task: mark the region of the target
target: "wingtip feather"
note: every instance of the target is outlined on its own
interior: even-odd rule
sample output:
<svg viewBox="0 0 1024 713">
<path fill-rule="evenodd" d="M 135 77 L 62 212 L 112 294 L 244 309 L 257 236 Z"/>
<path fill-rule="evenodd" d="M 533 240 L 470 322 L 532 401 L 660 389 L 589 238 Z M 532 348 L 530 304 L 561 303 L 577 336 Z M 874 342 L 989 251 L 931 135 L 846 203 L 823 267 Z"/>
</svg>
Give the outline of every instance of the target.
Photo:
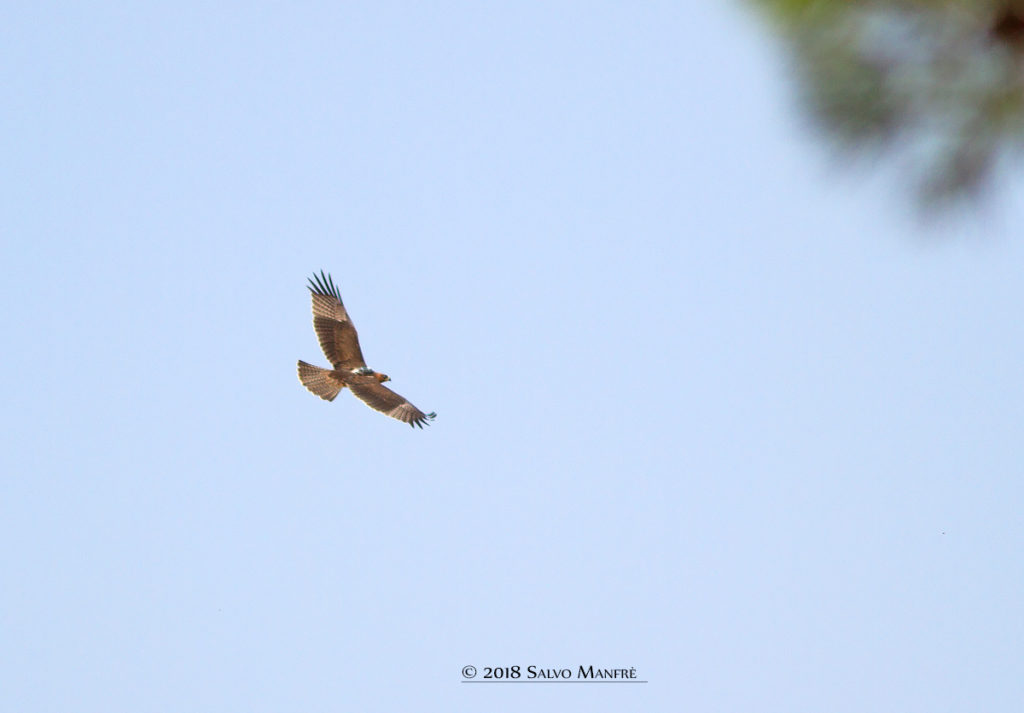
<svg viewBox="0 0 1024 713">
<path fill-rule="evenodd" d="M 308 279 L 309 284 L 308 288 L 312 293 L 327 296 L 333 296 L 341 303 L 340 291 L 334 283 L 330 274 L 321 269 L 319 275 L 314 271 L 313 277 Z"/>
</svg>

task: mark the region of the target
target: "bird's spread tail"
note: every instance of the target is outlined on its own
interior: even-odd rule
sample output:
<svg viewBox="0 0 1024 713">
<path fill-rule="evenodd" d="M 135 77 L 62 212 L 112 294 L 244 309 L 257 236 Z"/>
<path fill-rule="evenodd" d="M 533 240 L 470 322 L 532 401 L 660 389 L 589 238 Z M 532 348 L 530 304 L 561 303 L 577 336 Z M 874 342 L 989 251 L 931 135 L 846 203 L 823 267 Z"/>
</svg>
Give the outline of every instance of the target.
<svg viewBox="0 0 1024 713">
<path fill-rule="evenodd" d="M 312 365 L 300 360 L 298 364 L 298 377 L 303 385 L 314 394 L 327 401 L 333 401 L 344 386 L 343 382 L 332 377 L 330 370 Z"/>
</svg>

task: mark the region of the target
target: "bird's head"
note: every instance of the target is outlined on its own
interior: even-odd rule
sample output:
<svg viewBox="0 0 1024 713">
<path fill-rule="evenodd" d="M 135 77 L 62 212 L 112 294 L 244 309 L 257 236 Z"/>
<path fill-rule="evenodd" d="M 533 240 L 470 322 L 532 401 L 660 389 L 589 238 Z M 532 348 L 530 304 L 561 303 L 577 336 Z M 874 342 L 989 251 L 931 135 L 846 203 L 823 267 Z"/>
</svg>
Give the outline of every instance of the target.
<svg viewBox="0 0 1024 713">
<path fill-rule="evenodd" d="M 375 375 L 378 381 L 382 383 L 385 382 L 390 381 L 390 377 L 387 375 L 379 372 L 375 374 Z"/>
</svg>

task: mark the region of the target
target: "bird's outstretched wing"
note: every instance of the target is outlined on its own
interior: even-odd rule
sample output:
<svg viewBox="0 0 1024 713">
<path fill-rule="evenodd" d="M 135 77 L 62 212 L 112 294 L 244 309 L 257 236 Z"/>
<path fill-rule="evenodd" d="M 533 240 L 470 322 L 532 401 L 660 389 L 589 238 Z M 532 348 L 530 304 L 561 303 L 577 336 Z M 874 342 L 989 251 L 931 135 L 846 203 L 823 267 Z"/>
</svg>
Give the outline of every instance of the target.
<svg viewBox="0 0 1024 713">
<path fill-rule="evenodd" d="M 405 398 L 379 383 L 353 383 L 348 386 L 354 395 L 372 408 L 405 423 L 422 428 L 429 421 L 435 419 L 436 413 L 426 414 L 414 406 Z"/>
<path fill-rule="evenodd" d="M 315 274 L 309 281 L 309 288 L 311 292 L 314 327 L 324 354 L 336 369 L 350 369 L 366 365 L 362 355 L 356 331 L 341 300 L 340 294 L 331 277 L 322 271 L 319 276 Z"/>
</svg>

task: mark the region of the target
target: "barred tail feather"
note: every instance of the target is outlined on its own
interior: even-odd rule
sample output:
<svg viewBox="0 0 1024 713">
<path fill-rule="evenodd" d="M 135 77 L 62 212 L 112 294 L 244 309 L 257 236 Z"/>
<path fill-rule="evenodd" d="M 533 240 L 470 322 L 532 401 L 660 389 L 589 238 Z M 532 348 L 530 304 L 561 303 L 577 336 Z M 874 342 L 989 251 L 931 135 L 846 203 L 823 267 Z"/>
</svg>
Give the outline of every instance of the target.
<svg viewBox="0 0 1024 713">
<path fill-rule="evenodd" d="M 314 394 L 327 401 L 333 401 L 344 386 L 344 383 L 332 377 L 330 370 L 312 365 L 300 360 L 298 364 L 298 376 L 301 383 Z"/>
</svg>

